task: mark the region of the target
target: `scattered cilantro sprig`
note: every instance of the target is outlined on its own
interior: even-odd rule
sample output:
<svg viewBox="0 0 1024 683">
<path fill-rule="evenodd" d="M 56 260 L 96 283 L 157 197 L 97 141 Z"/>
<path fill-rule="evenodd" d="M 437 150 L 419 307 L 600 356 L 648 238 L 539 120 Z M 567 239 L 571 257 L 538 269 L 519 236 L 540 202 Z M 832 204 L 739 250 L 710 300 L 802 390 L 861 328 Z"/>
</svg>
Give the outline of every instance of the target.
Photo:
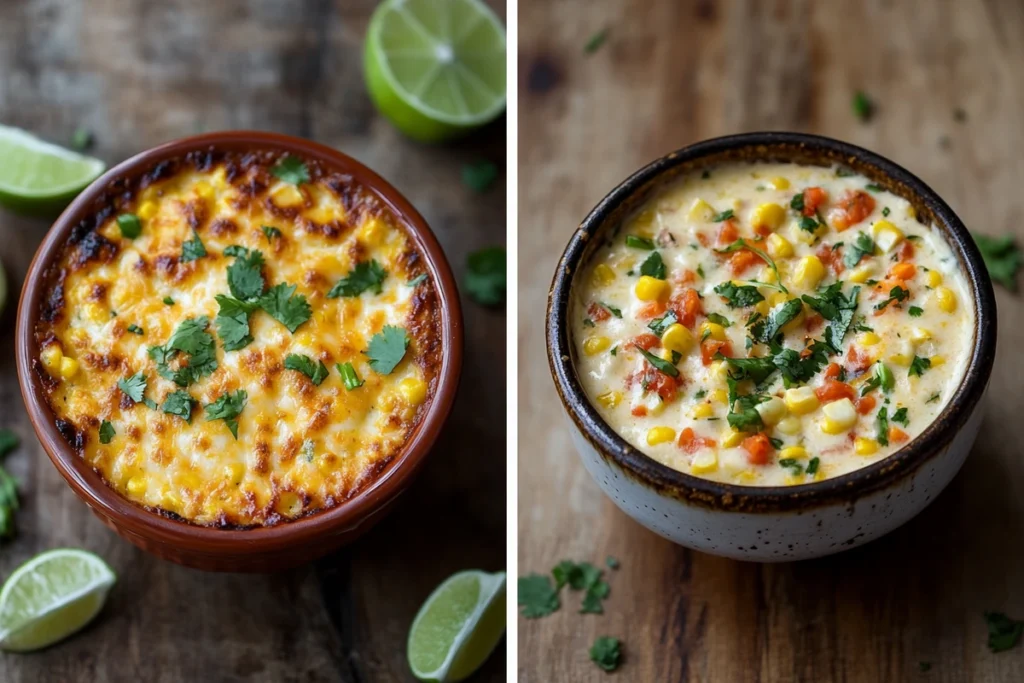
<svg viewBox="0 0 1024 683">
<path fill-rule="evenodd" d="M 1024 261 L 1024 255 L 1017 246 L 1013 235 L 1005 235 L 1001 237 L 994 237 L 978 234 L 974 234 L 973 236 L 985 263 L 986 267 L 992 279 L 1012 292 L 1017 292 L 1016 276 Z"/>
<path fill-rule="evenodd" d="M 322 361 L 318 362 L 307 356 L 299 354 L 290 354 L 285 358 L 284 365 L 285 369 L 294 370 L 306 375 L 314 385 L 318 386 L 327 378 L 329 371 Z"/>
<path fill-rule="evenodd" d="M 382 290 L 382 284 L 387 274 L 386 270 L 373 258 L 371 261 L 358 263 L 346 276 L 337 282 L 327 294 L 327 298 L 355 297 L 368 290 L 375 294 L 380 294 Z"/>
<path fill-rule="evenodd" d="M 363 352 L 369 359 L 369 365 L 376 372 L 383 375 L 390 374 L 402 360 L 410 343 L 410 339 L 405 329 L 397 326 L 385 325 L 382 330 L 371 338 L 367 350 Z"/>
<path fill-rule="evenodd" d="M 240 389 L 233 392 L 225 393 L 213 402 L 204 406 L 207 421 L 223 419 L 236 440 L 238 436 L 238 419 L 247 401 L 247 394 L 245 390 Z"/>
</svg>

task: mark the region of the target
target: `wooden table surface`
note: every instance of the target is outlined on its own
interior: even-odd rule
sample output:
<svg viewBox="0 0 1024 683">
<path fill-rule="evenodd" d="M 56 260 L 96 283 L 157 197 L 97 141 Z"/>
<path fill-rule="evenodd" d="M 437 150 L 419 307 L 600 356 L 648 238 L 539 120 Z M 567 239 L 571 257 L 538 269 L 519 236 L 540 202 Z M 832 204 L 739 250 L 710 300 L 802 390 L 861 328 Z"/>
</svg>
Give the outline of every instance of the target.
<svg viewBox="0 0 1024 683">
<path fill-rule="evenodd" d="M 998 289 L 999 352 L 979 440 L 962 471 L 934 504 L 904 527 L 864 547 L 822 560 L 773 565 L 734 562 L 676 547 L 633 522 L 602 495 L 573 450 L 549 375 L 543 337 L 545 295 L 558 257 L 577 224 L 605 193 L 635 169 L 674 148 L 717 135 L 763 129 L 799 130 L 838 137 L 880 152 L 916 173 L 947 199 L 972 230 L 988 234 L 1015 233 L 1024 241 L 1024 76 L 1024 5 L 1014 0 L 731 2 L 680 0 L 520 0 L 519 453 L 519 573 L 546 572 L 562 558 L 602 562 L 608 553 L 621 559 L 621 570 L 610 573 L 611 592 L 603 615 L 579 615 L 571 597 L 556 614 L 540 620 L 519 619 L 519 678 L 523 681 L 714 681 L 743 682 L 1024 681 L 1024 646 L 997 655 L 988 652 L 983 610 L 999 610 L 1024 619 L 1024 467 L 1017 428 L 1024 412 L 1020 352 L 1024 338 L 1022 298 Z M 588 661 L 587 650 L 597 635 L 618 636 L 624 642 L 624 665 L 609 677 Z M 851 112 L 851 98 L 861 88 L 877 102 L 877 117 L 863 124 Z M 608 27 L 607 43 L 590 56 L 583 49 L 590 36 Z"/>
<path fill-rule="evenodd" d="M 15 380 L 12 301 L 0 317 L 0 427 L 14 428 L 24 445 L 7 458 L 7 467 L 22 486 L 17 540 L 0 548 L 0 579 L 33 554 L 58 546 L 82 547 L 100 554 L 120 576 L 103 613 L 85 632 L 44 652 L 30 655 L 0 654 L 0 680 L 9 683 L 133 681 L 161 682 L 412 681 L 404 656 L 408 626 L 424 598 L 446 576 L 464 568 L 501 569 L 505 566 L 505 314 L 480 308 L 464 297 L 467 351 L 461 389 L 451 420 L 421 477 L 386 520 L 361 541 L 315 564 L 274 576 L 218 575 L 185 569 L 151 557 L 118 538 L 89 513 L 54 470 L 32 433 Z M 237 128 L 266 129 L 308 137 L 343 150 L 389 178 L 420 210 L 438 235 L 460 280 L 468 251 L 506 242 L 504 176 L 485 194 L 475 194 L 459 181 L 462 165 L 485 158 L 505 167 L 504 119 L 457 146 L 431 147 L 407 142 L 376 113 L 362 86 L 361 43 L 375 1 L 311 0 L 303 3 L 100 0 L 85 3 L 0 0 L 0 123 L 23 127 L 65 144 L 79 125 L 95 132 L 95 153 L 110 164 L 161 142 L 202 131 Z M 30 259 L 49 224 L 0 211 L 0 255 L 16 296 Z M 500 646 L 475 681 L 505 680 L 505 649 Z"/>
</svg>

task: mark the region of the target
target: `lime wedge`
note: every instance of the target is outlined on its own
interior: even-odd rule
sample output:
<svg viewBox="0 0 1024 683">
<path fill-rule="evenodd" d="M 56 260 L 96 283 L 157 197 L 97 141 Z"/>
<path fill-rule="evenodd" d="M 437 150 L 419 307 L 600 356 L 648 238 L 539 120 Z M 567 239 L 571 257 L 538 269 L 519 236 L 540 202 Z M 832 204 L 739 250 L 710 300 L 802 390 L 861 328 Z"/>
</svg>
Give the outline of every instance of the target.
<svg viewBox="0 0 1024 683">
<path fill-rule="evenodd" d="M 101 558 L 89 552 L 73 549 L 56 549 L 38 555 L 21 566 L 9 577 L 0 592 L 0 649 L 18 652 L 36 650 L 60 641 L 88 624 L 102 608 L 109 590 L 117 577 Z"/>
<path fill-rule="evenodd" d="M 448 683 L 464 680 L 483 664 L 502 637 L 505 627 L 505 572 L 492 574 L 471 570 L 457 573 L 447 579 L 431 594 L 414 619 L 409 636 L 407 654 L 412 672 L 421 681 Z"/>
<path fill-rule="evenodd" d="M 378 109 L 404 134 L 418 141 L 437 142 L 454 138 L 473 130 L 494 119 L 504 110 L 506 99 L 506 37 L 499 18 L 481 0 L 385 0 L 375 11 L 370 22 L 364 51 L 364 74 L 370 95 Z"/>
<path fill-rule="evenodd" d="M 0 166 L 0 203 L 16 212 L 37 215 L 55 215 L 83 189 L 103 172 L 105 166 L 101 160 L 84 156 L 41 140 L 25 131 L 16 128 L 0 126 L 0 158 L 3 162 Z"/>
</svg>

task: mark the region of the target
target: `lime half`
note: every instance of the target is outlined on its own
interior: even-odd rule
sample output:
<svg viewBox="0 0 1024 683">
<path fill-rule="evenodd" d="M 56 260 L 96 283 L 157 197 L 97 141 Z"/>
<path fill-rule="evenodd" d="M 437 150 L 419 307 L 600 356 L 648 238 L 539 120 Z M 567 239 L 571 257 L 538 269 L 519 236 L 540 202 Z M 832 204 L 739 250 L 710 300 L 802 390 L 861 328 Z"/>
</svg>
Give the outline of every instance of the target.
<svg viewBox="0 0 1024 683">
<path fill-rule="evenodd" d="M 499 18 L 481 0 L 385 0 L 375 11 L 369 25 L 364 54 L 365 77 L 370 95 L 379 110 L 404 134 L 419 141 L 436 142 L 451 139 L 477 128 L 499 116 L 506 103 L 506 37 Z"/>
<path fill-rule="evenodd" d="M 117 577 L 101 558 L 89 552 L 73 549 L 56 549 L 38 555 L 21 566 L 9 577 L 0 593 L 0 648 L 10 651 L 23 652 L 39 649 L 60 641 L 88 624 L 102 608 L 109 590 Z"/>
<path fill-rule="evenodd" d="M 410 632 L 407 654 L 412 672 L 421 681 L 444 683 L 460 681 L 468 677 L 484 663 L 502 637 L 505 627 L 505 589 L 506 577 L 503 572 L 493 574 L 472 570 L 457 573 L 450 577 L 431 594 L 414 619 Z"/>
<path fill-rule="evenodd" d="M 84 156 L 41 140 L 27 132 L 16 128 L 0 126 L 0 158 L 3 162 L 0 166 L 0 204 L 20 213 L 35 215 L 54 215 L 66 206 L 77 194 L 102 173 L 105 167 L 101 160 Z"/>
</svg>

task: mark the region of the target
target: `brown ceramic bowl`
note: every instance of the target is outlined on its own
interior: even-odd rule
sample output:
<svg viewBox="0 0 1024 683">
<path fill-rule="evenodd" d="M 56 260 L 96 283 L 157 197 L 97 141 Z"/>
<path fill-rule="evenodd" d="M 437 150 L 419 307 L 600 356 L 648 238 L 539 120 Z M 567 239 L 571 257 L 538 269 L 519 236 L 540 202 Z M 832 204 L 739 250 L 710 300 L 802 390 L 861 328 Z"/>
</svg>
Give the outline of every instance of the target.
<svg viewBox="0 0 1024 683">
<path fill-rule="evenodd" d="M 232 131 L 200 135 L 171 142 L 142 153 L 114 167 L 85 189 L 59 217 L 39 247 L 28 271 L 19 304 L 16 327 L 16 359 L 21 390 L 34 429 L 51 461 L 75 492 L 101 520 L 120 535 L 153 555 L 195 568 L 218 571 L 272 571 L 309 562 L 360 536 L 379 520 L 396 497 L 409 486 L 432 447 L 453 405 L 462 365 L 463 335 L 461 311 L 455 281 L 442 249 L 424 219 L 397 190 L 370 169 L 344 154 L 314 142 L 278 134 L 252 131 Z M 46 274 L 75 225 L 102 207 L 105 195 L 121 181 L 138 176 L 162 161 L 209 149 L 228 152 L 264 150 L 294 154 L 321 163 L 325 168 L 347 174 L 375 193 L 404 222 L 414 243 L 425 257 L 438 294 L 443 348 L 437 387 L 424 416 L 401 451 L 369 485 L 339 505 L 290 522 L 244 530 L 211 528 L 171 519 L 129 502 L 106 484 L 97 472 L 72 450 L 58 431 L 33 363 L 40 353 L 33 334 L 46 286 Z"/>
</svg>

